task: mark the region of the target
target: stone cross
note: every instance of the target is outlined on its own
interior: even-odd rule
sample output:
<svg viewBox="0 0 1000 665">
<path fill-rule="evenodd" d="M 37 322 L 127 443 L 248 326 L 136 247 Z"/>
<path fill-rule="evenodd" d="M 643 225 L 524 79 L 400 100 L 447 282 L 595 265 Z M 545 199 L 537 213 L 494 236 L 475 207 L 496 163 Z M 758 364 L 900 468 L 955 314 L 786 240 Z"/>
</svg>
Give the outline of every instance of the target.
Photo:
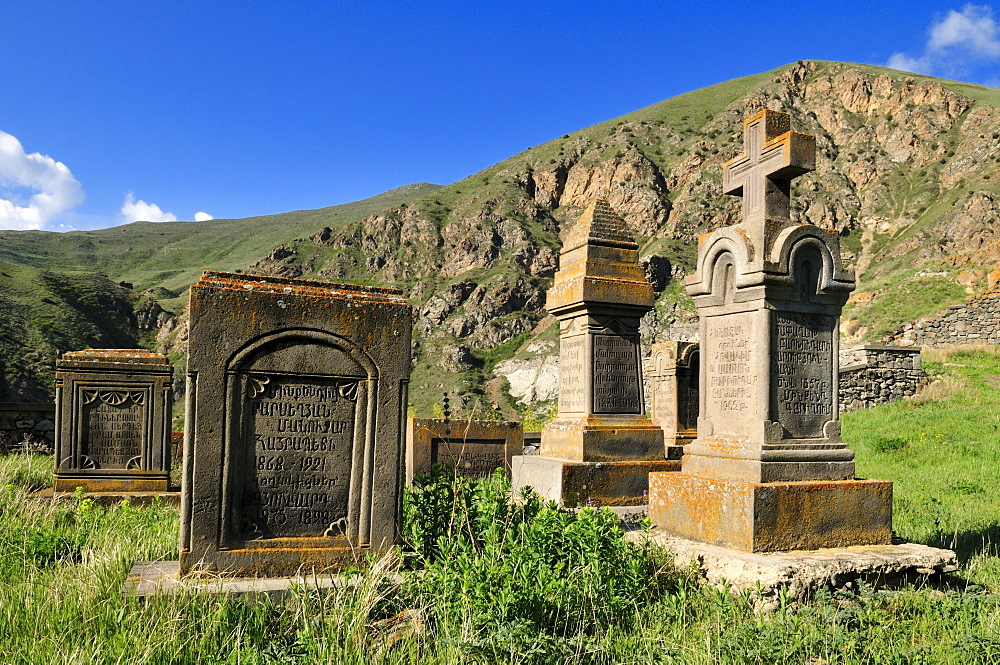
<svg viewBox="0 0 1000 665">
<path fill-rule="evenodd" d="M 743 224 L 760 227 L 766 221 L 785 223 L 790 222 L 790 180 L 815 168 L 815 136 L 790 131 L 789 114 L 764 109 L 744 120 L 744 152 L 724 165 L 723 174 L 723 189 L 725 193 L 743 197 Z"/>
</svg>

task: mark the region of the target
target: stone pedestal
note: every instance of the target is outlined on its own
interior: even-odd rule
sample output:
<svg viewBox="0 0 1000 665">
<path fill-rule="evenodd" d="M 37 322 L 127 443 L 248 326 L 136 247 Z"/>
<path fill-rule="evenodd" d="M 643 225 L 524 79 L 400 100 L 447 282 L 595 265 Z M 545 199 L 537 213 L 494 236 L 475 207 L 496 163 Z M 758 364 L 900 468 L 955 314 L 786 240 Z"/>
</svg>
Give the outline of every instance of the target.
<svg viewBox="0 0 1000 665">
<path fill-rule="evenodd" d="M 698 307 L 701 345 L 701 387 L 697 439 L 685 447 L 680 474 L 652 474 L 650 511 L 655 525 L 669 534 L 744 551 L 773 551 L 789 549 L 889 544 L 891 536 L 891 482 L 854 480 L 854 454 L 841 439 L 838 406 L 838 317 L 854 283 L 853 275 L 842 266 L 837 232 L 789 222 L 790 179 L 814 167 L 814 137 L 789 131 L 788 115 L 765 110 L 745 120 L 746 152 L 727 164 L 723 176 L 723 190 L 744 197 L 744 222 L 737 226 L 724 228 L 700 238 L 697 271 L 686 280 L 686 288 Z"/>
<path fill-rule="evenodd" d="M 697 422 L 699 406 L 699 373 L 700 367 L 699 344 L 695 342 L 673 340 L 652 345 L 649 360 L 649 370 L 647 374 L 651 391 L 651 412 L 650 419 L 664 431 L 666 458 L 680 461 L 685 446 L 695 440 L 697 433 Z"/>
<path fill-rule="evenodd" d="M 557 416 L 543 429 L 539 457 L 514 462 L 513 488 L 529 485 L 545 490 L 542 495 L 562 503 L 584 500 L 579 487 L 565 480 L 591 464 L 596 478 L 604 478 L 618 489 L 605 491 L 589 482 L 587 491 L 595 502 L 600 495 L 615 505 L 637 505 L 645 502 L 646 474 L 665 460 L 663 432 L 645 416 L 639 332 L 639 318 L 653 307 L 653 290 L 638 262 L 638 246 L 622 220 L 605 201 L 592 202 L 566 238 L 554 284 L 548 293 L 547 310 L 560 321 L 560 387 Z M 614 480 L 607 476 L 601 464 L 629 462 L 618 466 Z"/>
<path fill-rule="evenodd" d="M 142 492 L 168 492 L 170 469 L 170 423 L 173 370 L 165 356 L 143 350 L 89 349 L 64 354 L 56 364 L 56 466 L 53 491 L 55 496 L 73 492 L 80 486 L 86 492 L 119 493 Z"/>
<path fill-rule="evenodd" d="M 892 482 L 876 480 L 810 481 L 753 483 L 705 478 L 683 473 L 668 474 L 654 473 L 649 477 L 650 519 L 659 529 L 705 543 L 751 552 L 806 550 L 836 546 L 886 544 L 892 540 Z"/>
</svg>

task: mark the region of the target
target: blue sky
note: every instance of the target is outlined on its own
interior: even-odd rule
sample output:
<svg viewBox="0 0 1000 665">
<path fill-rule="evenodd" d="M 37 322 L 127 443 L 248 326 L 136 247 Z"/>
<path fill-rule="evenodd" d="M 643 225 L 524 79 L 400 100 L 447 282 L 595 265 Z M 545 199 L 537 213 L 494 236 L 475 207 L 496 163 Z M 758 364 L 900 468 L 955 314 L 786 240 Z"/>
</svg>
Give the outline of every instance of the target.
<svg viewBox="0 0 1000 665">
<path fill-rule="evenodd" d="M 837 60 L 883 65 L 995 86 L 1000 85 L 1000 5 L 927 2 L 691 2 L 399 2 L 62 2 L 3 0 L 0 8 L 0 228 L 91 229 L 147 218 L 152 221 L 242 217 L 324 207 L 363 198 L 419 180 L 446 185 L 541 142 L 685 92 L 803 59 Z"/>
</svg>

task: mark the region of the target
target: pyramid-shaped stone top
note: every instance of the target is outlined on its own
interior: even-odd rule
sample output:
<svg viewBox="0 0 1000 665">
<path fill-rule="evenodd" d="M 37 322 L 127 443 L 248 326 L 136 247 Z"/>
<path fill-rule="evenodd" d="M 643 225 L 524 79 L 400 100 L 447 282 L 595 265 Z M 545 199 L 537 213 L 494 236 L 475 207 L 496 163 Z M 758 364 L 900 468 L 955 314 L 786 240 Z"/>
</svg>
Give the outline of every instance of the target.
<svg viewBox="0 0 1000 665">
<path fill-rule="evenodd" d="M 613 210 L 607 201 L 603 199 L 596 199 L 590 203 L 568 235 L 564 244 L 563 254 L 584 244 L 607 245 L 629 249 L 639 249 L 634 234 L 629 231 L 623 218 Z"/>
</svg>

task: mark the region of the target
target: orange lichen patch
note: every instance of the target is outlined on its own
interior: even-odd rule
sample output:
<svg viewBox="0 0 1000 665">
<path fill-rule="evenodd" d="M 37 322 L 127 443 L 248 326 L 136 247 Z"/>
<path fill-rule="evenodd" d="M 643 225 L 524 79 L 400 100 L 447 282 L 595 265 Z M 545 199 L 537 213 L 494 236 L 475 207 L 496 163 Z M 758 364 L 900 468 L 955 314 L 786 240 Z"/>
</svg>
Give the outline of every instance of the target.
<svg viewBox="0 0 1000 665">
<path fill-rule="evenodd" d="M 183 576 L 197 576 L 201 574 L 217 577 L 221 574 L 239 577 L 276 577 L 300 574 L 304 572 L 337 572 L 356 566 L 364 566 L 372 560 L 367 555 L 370 549 L 354 547 L 343 538 L 310 539 L 282 539 L 283 543 L 268 543 L 267 546 L 228 550 L 220 553 L 225 565 L 215 565 L 209 568 L 203 566 L 185 551 L 180 552 L 180 571 Z M 300 540 L 310 542 L 296 542 Z"/>
<path fill-rule="evenodd" d="M 883 544 L 891 543 L 892 482 L 876 480 L 810 481 L 769 483 L 748 483 L 700 478 L 683 473 L 669 474 L 653 473 L 650 477 L 650 516 L 656 528 L 672 535 L 744 551 L 760 552 Z"/>
<path fill-rule="evenodd" d="M 200 279 L 191 289 L 218 289 L 317 298 L 360 301 L 387 304 L 407 304 L 401 290 L 392 288 L 276 277 L 259 275 L 205 271 Z"/>
<path fill-rule="evenodd" d="M 79 361 L 112 362 L 154 364 L 168 364 L 167 356 L 142 349 L 85 349 L 85 350 L 65 352 L 62 356 L 63 360 Z"/>
<path fill-rule="evenodd" d="M 166 492 L 170 491 L 169 480 L 162 473 L 128 469 L 115 469 L 114 473 L 116 477 L 106 478 L 96 475 L 72 475 L 64 473 L 56 475 L 54 479 L 54 492 L 59 493 L 73 493 L 77 487 L 82 487 L 86 493 L 96 493 L 105 492 L 118 493 L 141 492 Z"/>
<path fill-rule="evenodd" d="M 858 292 L 853 294 L 848 298 L 847 303 L 849 305 L 855 304 L 862 305 L 866 305 L 872 302 L 876 293 L 869 291 L 864 292 Z"/>
</svg>

